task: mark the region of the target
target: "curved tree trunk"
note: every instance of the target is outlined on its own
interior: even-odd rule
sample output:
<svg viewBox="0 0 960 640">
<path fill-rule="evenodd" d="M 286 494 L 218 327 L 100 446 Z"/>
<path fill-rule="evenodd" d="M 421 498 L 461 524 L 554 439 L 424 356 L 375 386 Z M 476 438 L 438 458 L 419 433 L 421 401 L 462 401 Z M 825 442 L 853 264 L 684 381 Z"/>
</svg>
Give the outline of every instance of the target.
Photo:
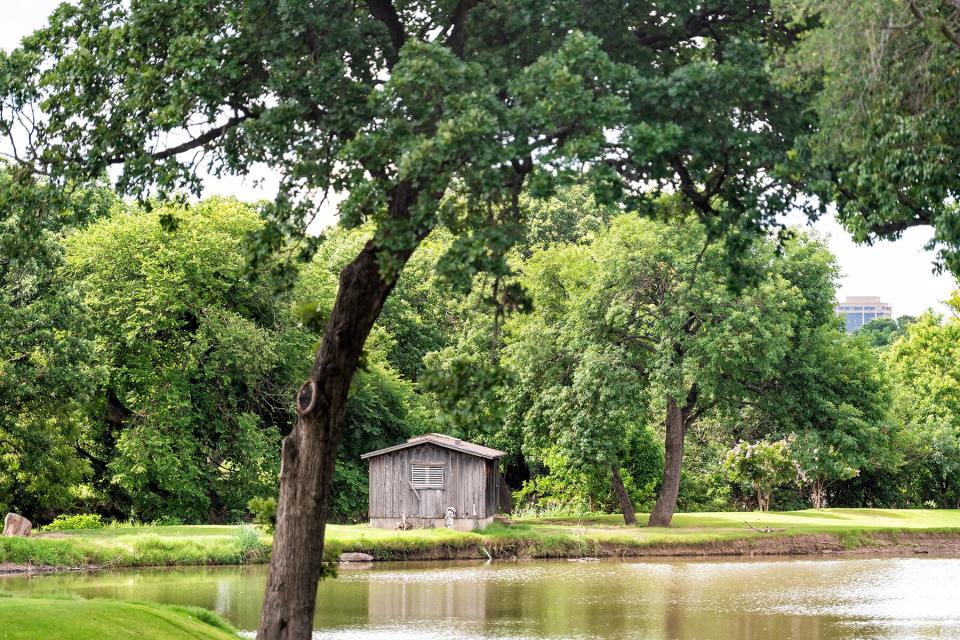
<svg viewBox="0 0 960 640">
<path fill-rule="evenodd" d="M 679 492 L 681 468 L 686 427 L 683 412 L 678 402 L 670 397 L 667 402 L 665 450 L 664 463 L 664 475 L 660 491 L 657 500 L 649 518 L 648 526 L 669 527 L 676 505 Z"/>
<path fill-rule="evenodd" d="M 632 525 L 636 523 L 636 518 L 634 508 L 628 492 L 625 487 L 617 465 L 615 463 L 612 468 L 612 483 L 615 494 L 623 514 L 625 524 Z"/>
<path fill-rule="evenodd" d="M 329 498 L 338 442 L 343 425 L 349 388 L 366 339 L 395 281 L 387 282 L 381 277 L 375 244 L 370 240 L 355 260 L 341 271 L 339 291 L 309 378 L 297 395 L 298 419 L 293 430 L 283 441 L 277 521 L 264 604 L 257 639 L 262 640 L 305 640 L 311 638 L 318 581 L 321 575 L 325 525 L 329 510 Z M 394 256 L 403 265 L 413 251 Z"/>
<path fill-rule="evenodd" d="M 665 441 L 664 475 L 659 495 L 648 521 L 648 526 L 669 527 L 676 507 L 679 493 L 685 435 L 689 426 L 696 421 L 700 411 L 695 411 L 699 398 L 699 387 L 697 383 L 693 383 L 688 390 L 687 395 L 682 406 L 672 397 L 668 397 L 665 424 Z"/>
</svg>

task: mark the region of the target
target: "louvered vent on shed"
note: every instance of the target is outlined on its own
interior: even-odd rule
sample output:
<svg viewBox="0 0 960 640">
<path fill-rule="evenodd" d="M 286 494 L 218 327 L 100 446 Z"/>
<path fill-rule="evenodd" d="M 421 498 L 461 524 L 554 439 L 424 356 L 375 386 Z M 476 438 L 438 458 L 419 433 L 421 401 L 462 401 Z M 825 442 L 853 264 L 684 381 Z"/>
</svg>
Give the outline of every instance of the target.
<svg viewBox="0 0 960 640">
<path fill-rule="evenodd" d="M 412 464 L 412 483 L 415 488 L 434 488 L 439 489 L 443 488 L 444 478 L 444 470 L 443 466 L 437 466 L 417 464 Z"/>
</svg>

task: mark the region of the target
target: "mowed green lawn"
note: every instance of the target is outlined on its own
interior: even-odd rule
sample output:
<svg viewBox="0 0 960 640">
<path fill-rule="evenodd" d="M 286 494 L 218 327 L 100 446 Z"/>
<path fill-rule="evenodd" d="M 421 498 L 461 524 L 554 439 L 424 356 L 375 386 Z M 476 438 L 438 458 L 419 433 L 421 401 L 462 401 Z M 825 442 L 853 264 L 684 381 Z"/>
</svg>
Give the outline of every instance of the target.
<svg viewBox="0 0 960 640">
<path fill-rule="evenodd" d="M 365 551 L 380 559 L 402 559 L 436 549 L 435 557 L 443 557 L 443 552 L 479 552 L 481 546 L 504 555 L 525 544 L 525 552 L 542 555 L 562 555 L 575 552 L 583 541 L 609 542 L 634 547 L 686 544 L 693 545 L 777 535 L 834 534 L 855 540 L 860 533 L 907 531 L 954 532 L 960 537 L 960 510 L 827 509 L 786 512 L 738 512 L 677 514 L 670 529 L 645 527 L 646 516 L 640 516 L 638 526 L 624 526 L 620 515 L 515 520 L 511 527 L 494 526 L 481 533 L 463 533 L 442 529 L 398 531 L 371 528 L 365 525 L 328 525 L 327 532 L 329 559 L 340 551 Z M 267 554 L 252 557 L 243 550 L 239 526 L 145 526 L 41 534 L 28 539 L 0 538 L 0 562 L 71 566 L 83 565 L 130 566 L 225 564 L 264 561 Z M 757 532 L 746 523 L 758 528 L 778 529 L 774 534 Z M 270 544 L 269 535 L 261 536 L 262 544 Z"/>
<path fill-rule="evenodd" d="M 99 639 L 124 640 L 236 640 L 237 636 L 227 625 L 208 612 L 188 608 L 166 607 L 152 604 L 99 600 L 79 600 L 4 597 L 0 599 L 0 640 L 84 640 Z"/>
<path fill-rule="evenodd" d="M 781 535 L 796 535 L 826 533 L 839 535 L 852 533 L 911 530 L 927 530 L 933 532 L 960 532 L 960 510 L 860 509 L 825 509 L 782 512 L 719 512 L 676 514 L 669 529 L 646 527 L 646 514 L 638 514 L 638 525 L 633 527 L 624 526 L 622 516 L 616 515 L 586 516 L 582 518 L 546 518 L 517 521 L 531 524 L 534 529 L 544 532 L 578 534 L 599 538 L 628 538 L 642 544 L 696 543 L 717 540 L 727 540 L 767 535 L 749 527 L 783 529 Z"/>
</svg>

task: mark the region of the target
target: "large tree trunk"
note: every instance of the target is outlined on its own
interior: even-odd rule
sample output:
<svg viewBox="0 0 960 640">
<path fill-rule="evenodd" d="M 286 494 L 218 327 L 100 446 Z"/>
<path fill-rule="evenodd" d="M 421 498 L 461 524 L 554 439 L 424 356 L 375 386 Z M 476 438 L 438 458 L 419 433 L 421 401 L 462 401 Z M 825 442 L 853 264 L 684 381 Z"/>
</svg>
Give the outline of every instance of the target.
<svg viewBox="0 0 960 640">
<path fill-rule="evenodd" d="M 672 397 L 668 397 L 665 424 L 666 437 L 665 442 L 664 474 L 659 495 L 648 521 L 648 526 L 669 527 L 676 507 L 679 492 L 685 435 L 691 423 L 695 422 L 697 415 L 695 411 L 699 397 L 699 386 L 693 382 L 682 406 Z"/>
<path fill-rule="evenodd" d="M 283 441 L 277 523 L 260 626 L 257 636 L 258 640 L 305 640 L 311 637 L 318 581 L 321 573 L 325 523 L 328 517 L 330 491 L 338 442 L 342 429 L 350 384 L 366 339 L 395 281 L 385 282 L 380 273 L 375 245 L 370 240 L 354 261 L 341 270 L 339 291 L 309 378 L 298 394 L 297 401 L 299 416 L 293 430 Z M 394 256 L 402 265 L 409 257 L 410 251 Z"/>
<path fill-rule="evenodd" d="M 634 508 L 628 492 L 625 487 L 617 465 L 615 463 L 612 468 L 612 483 L 615 495 L 620 505 L 626 525 L 632 525 L 636 523 L 636 518 Z"/>
<path fill-rule="evenodd" d="M 672 396 L 667 402 L 665 450 L 663 479 L 657 500 L 649 518 L 648 526 L 669 527 L 675 510 L 679 492 L 681 468 L 686 428 L 683 411 L 678 402 Z"/>
<path fill-rule="evenodd" d="M 824 478 L 817 476 L 814 480 L 811 490 L 811 501 L 814 509 L 823 509 L 826 505 L 826 484 Z"/>
</svg>

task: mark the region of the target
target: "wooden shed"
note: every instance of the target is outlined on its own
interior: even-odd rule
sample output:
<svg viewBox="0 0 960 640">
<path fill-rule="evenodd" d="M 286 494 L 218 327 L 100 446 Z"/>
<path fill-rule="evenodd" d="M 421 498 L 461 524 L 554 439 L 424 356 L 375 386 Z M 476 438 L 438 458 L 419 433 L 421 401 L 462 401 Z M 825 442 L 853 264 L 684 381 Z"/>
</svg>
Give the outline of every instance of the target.
<svg viewBox="0 0 960 640">
<path fill-rule="evenodd" d="M 369 519 L 372 527 L 395 529 L 405 522 L 407 526 L 428 528 L 450 526 L 461 531 L 486 527 L 492 520 L 500 501 L 501 482 L 499 460 L 505 453 L 494 449 L 460 440 L 446 435 L 432 433 L 412 438 L 404 443 L 361 455 L 369 464 Z"/>
</svg>

